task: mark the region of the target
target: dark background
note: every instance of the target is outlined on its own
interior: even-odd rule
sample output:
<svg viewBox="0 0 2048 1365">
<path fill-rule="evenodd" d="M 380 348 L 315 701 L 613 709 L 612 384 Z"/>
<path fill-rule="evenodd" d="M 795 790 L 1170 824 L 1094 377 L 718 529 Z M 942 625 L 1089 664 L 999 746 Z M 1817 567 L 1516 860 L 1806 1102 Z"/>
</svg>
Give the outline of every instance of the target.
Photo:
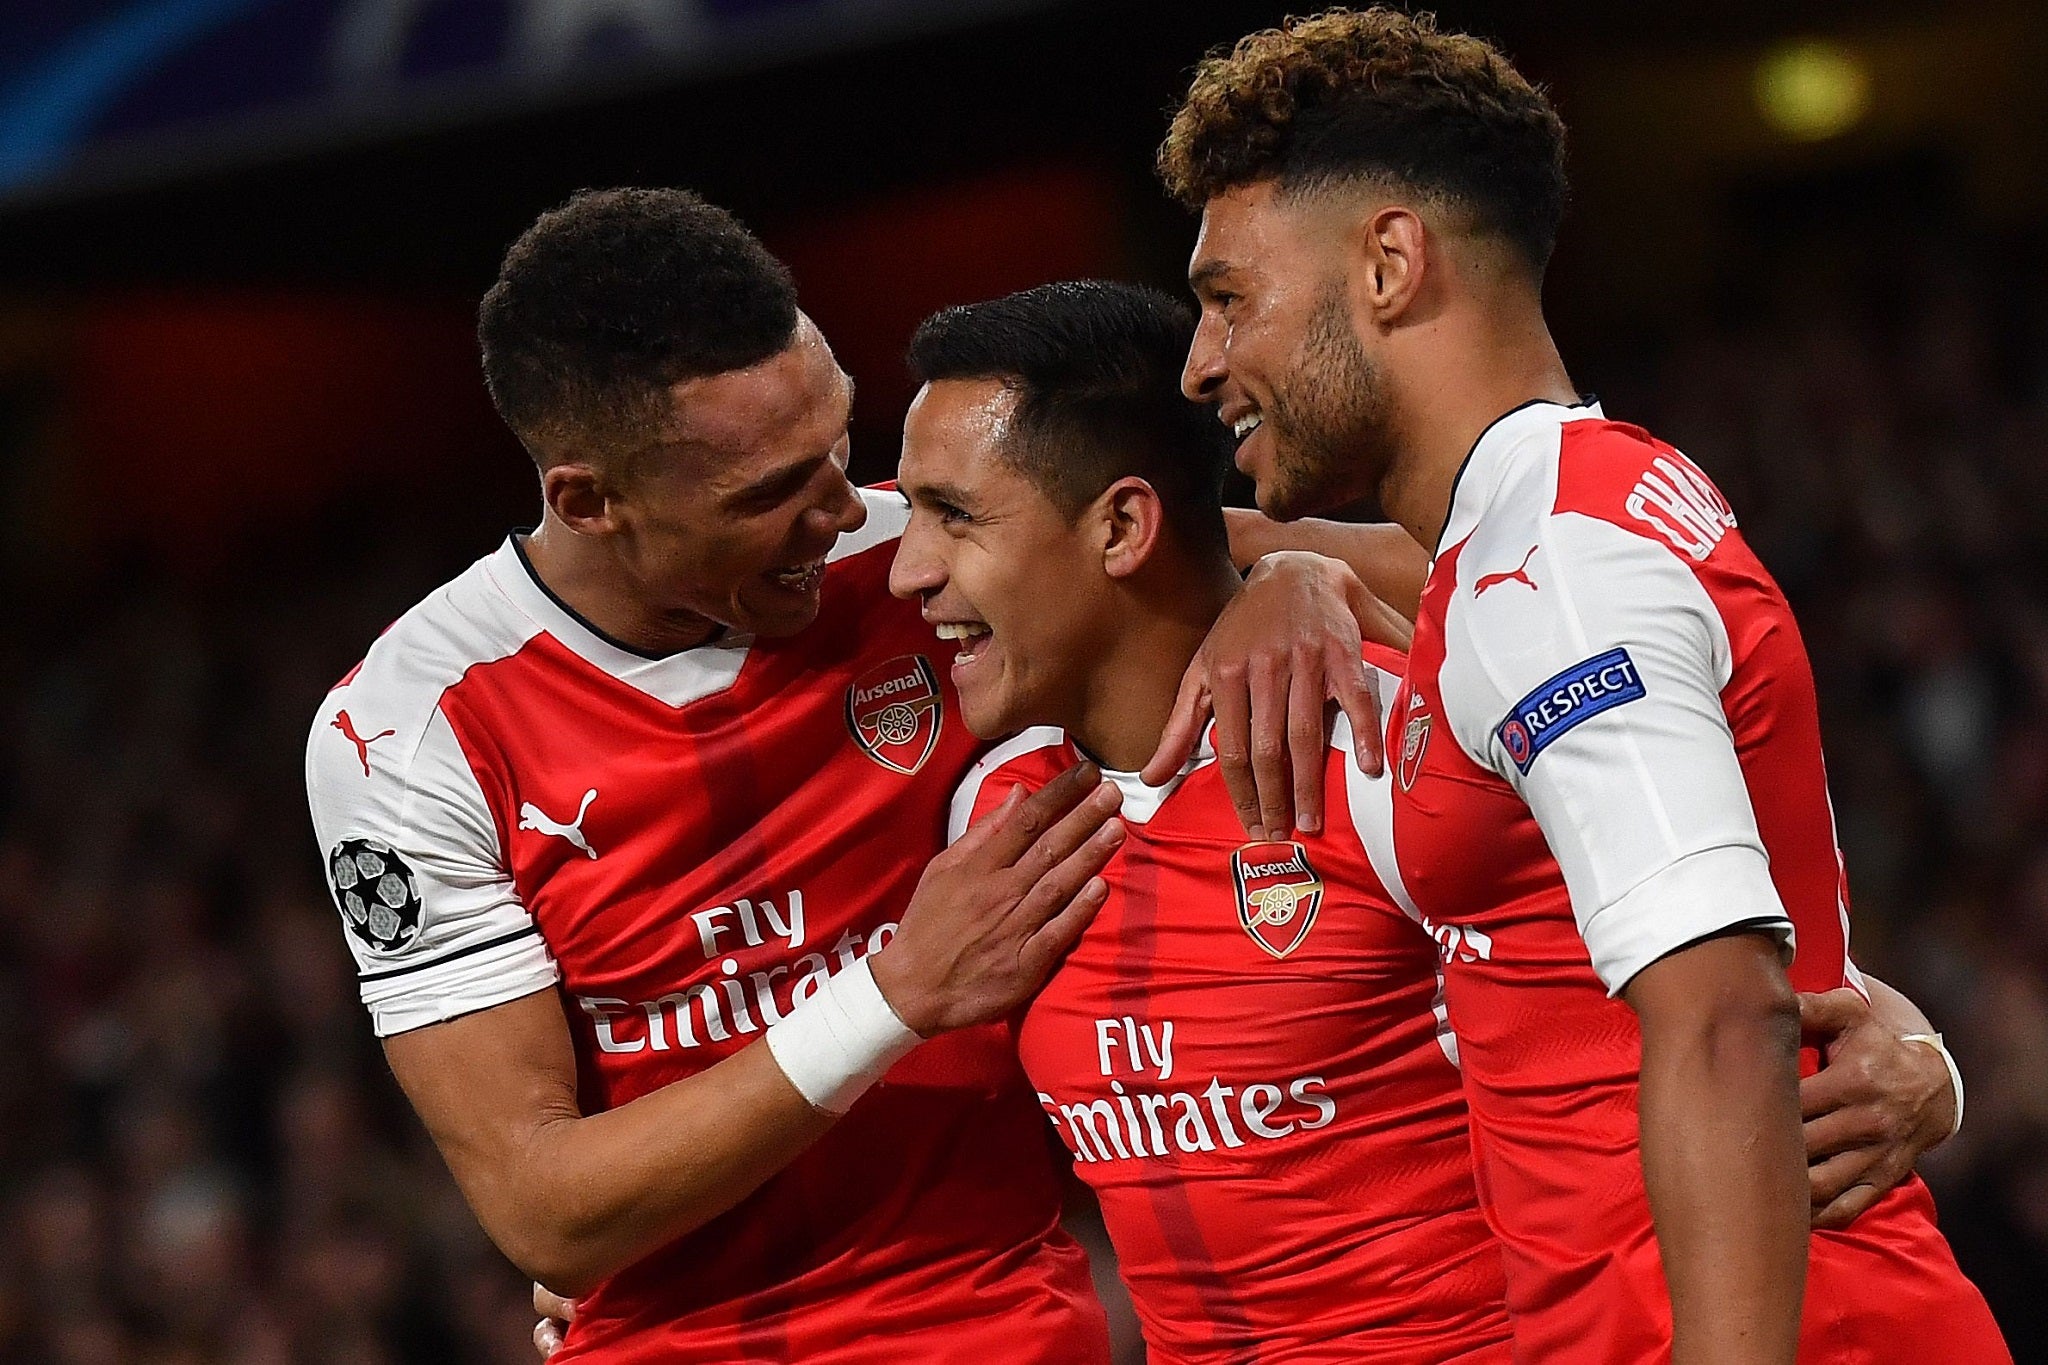
<svg viewBox="0 0 2048 1365">
<path fill-rule="evenodd" d="M 740 212 L 794 267 L 808 308 L 861 384 L 854 440 L 859 473 L 887 477 L 907 388 L 900 349 L 928 310 L 1059 277 L 1111 274 L 1177 288 L 1194 227 L 1150 181 L 1149 157 L 1194 58 L 1283 12 L 1247 3 L 702 4 L 683 38 L 597 24 L 560 51 L 506 36 L 545 0 L 414 4 L 410 42 L 375 79 L 335 55 L 371 0 L 229 0 L 82 114 L 80 50 L 206 9 L 201 0 L 56 0 L 0 13 L 0 560 L 12 588 L 0 645 L 0 1039 L 15 1064 L 0 1076 L 0 1361 L 520 1361 L 529 1320 L 521 1281 L 482 1240 L 371 1046 L 304 817 L 299 756 L 318 699 L 388 620 L 536 513 L 533 471 L 488 410 L 472 355 L 471 314 L 505 244 L 539 211 L 583 185 L 685 183 Z M 1723 484 L 1751 540 L 1795 600 L 1817 667 L 1861 962 L 1912 993 L 1948 1033 L 1971 1085 L 1967 1128 L 1923 1163 L 1959 1257 L 1992 1299 L 2022 1362 L 2048 1351 L 2048 510 L 2048 95 L 2048 30 L 2028 3 L 1641 4 L 1447 4 L 1443 21 L 1493 36 L 1552 90 L 1573 130 L 1575 199 L 1548 291 L 1559 340 L 1580 385 L 1689 452 Z M 1765 116 L 1760 72 L 1807 72 L 1821 114 L 1837 68 L 1866 94 L 1842 128 L 1801 137 Z"/>
</svg>

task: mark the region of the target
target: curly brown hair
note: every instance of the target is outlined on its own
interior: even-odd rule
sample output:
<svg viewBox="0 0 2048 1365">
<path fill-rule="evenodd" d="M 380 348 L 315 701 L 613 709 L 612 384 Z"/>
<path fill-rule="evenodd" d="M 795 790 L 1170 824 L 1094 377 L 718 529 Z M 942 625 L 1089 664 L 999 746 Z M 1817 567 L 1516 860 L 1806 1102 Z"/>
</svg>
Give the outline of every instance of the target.
<svg viewBox="0 0 2048 1365">
<path fill-rule="evenodd" d="M 1500 51 L 1476 36 L 1438 31 L 1434 15 L 1375 7 L 1363 10 L 1334 9 L 1250 35 L 1201 62 L 1157 156 L 1157 168 L 1170 194 L 1192 210 L 1226 190 L 1271 179 L 1289 193 L 1366 179 L 1390 181 L 1464 209 L 1478 229 L 1507 236 L 1540 274 L 1549 259 L 1566 200 L 1565 126 L 1543 91 L 1521 75 Z"/>
</svg>

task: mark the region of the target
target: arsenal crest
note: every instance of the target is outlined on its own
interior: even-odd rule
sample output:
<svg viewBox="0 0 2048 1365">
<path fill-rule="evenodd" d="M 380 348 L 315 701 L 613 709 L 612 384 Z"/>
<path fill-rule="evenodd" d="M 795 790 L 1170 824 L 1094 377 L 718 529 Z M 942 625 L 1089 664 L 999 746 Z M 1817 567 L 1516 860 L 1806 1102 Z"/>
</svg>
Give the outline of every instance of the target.
<svg viewBox="0 0 2048 1365">
<path fill-rule="evenodd" d="M 1404 726 L 1397 775 L 1401 790 L 1409 790 L 1419 774 L 1433 725 L 1433 720 L 1420 693 L 1411 693 L 1408 702 L 1409 714 Z"/>
<path fill-rule="evenodd" d="M 853 738 L 867 756 L 886 769 L 905 775 L 916 774 L 935 747 L 943 719 L 943 700 L 934 668 L 923 655 L 905 655 L 889 660 L 861 676 L 846 692 L 846 721 Z"/>
<path fill-rule="evenodd" d="M 1324 882 L 1308 861 L 1300 842 L 1261 842 L 1245 844 L 1232 854 L 1232 874 L 1240 923 L 1252 939 L 1275 958 L 1285 958 L 1305 939 L 1317 916 L 1324 894 Z"/>
</svg>

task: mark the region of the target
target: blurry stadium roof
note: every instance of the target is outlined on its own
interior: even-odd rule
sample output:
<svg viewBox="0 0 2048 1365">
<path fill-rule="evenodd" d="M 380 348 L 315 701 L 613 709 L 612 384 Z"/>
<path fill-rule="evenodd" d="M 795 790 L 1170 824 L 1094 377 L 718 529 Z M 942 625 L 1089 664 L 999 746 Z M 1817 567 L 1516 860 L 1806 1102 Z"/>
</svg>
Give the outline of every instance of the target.
<svg viewBox="0 0 2048 1365">
<path fill-rule="evenodd" d="M 1088 166 L 1127 189 L 1128 235 L 1141 251 L 1180 252 L 1185 223 L 1150 183 L 1149 158 L 1189 67 L 1205 49 L 1314 5 L 1264 0 L 37 0 L 0 5 L 0 291 L 149 283 L 323 283 L 475 294 L 505 245 L 539 210 L 582 186 L 687 183 L 768 231 L 899 192 L 1028 165 Z M 1567 281 L 1575 258 L 1599 261 L 1600 301 L 1624 309 L 1692 295 L 1766 208 L 1840 175 L 1913 178 L 1933 166 L 1927 192 L 2005 222 L 2048 222 L 2048 34 L 2034 1 L 1742 0 L 1645 6 L 1637 0 L 1438 0 L 1443 23 L 1497 37 L 1529 73 L 1553 86 L 1573 130 L 1576 206 L 1559 261 Z M 1790 136 L 1759 100 L 1760 63 L 1811 38 L 1837 44 L 1869 86 L 1825 139 Z M 1829 73 L 1810 62 L 1792 69 L 1795 113 L 1818 119 Z M 1164 279 L 1180 273 L 1178 260 L 1134 261 Z"/>
<path fill-rule="evenodd" d="M 176 175 L 182 167 L 424 122 L 468 120 L 535 104 L 822 52 L 1048 4 L 1049 0 L 428 0 L 41 0 L 0 9 L 0 201 Z"/>
</svg>

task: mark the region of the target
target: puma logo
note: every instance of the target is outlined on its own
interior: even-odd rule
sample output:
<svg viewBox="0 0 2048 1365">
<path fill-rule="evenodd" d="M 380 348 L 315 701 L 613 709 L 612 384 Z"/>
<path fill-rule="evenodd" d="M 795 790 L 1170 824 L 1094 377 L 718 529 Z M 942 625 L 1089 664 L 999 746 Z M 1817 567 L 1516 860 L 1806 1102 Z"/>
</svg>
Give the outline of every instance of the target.
<svg viewBox="0 0 2048 1365">
<path fill-rule="evenodd" d="M 369 745 L 395 734 L 395 730 L 388 729 L 367 738 L 359 736 L 348 713 L 345 709 L 338 712 L 329 724 L 340 732 L 356 747 L 365 777 L 371 775 L 371 767 L 369 759 Z"/>
<path fill-rule="evenodd" d="M 1532 546 L 1516 569 L 1509 571 L 1484 575 L 1477 580 L 1473 594 L 1475 598 L 1492 587 L 1511 581 L 1518 581 L 1528 586 L 1533 591 L 1538 591 L 1538 586 L 1526 572 L 1526 566 L 1539 547 Z"/>
<path fill-rule="evenodd" d="M 522 803 L 518 829 L 536 831 L 548 836 L 561 837 L 592 859 L 596 859 L 598 854 L 587 841 L 581 828 L 585 815 L 598 793 L 597 789 L 588 789 L 583 797 L 574 821 L 565 824 L 556 821 L 531 803 Z"/>
</svg>

